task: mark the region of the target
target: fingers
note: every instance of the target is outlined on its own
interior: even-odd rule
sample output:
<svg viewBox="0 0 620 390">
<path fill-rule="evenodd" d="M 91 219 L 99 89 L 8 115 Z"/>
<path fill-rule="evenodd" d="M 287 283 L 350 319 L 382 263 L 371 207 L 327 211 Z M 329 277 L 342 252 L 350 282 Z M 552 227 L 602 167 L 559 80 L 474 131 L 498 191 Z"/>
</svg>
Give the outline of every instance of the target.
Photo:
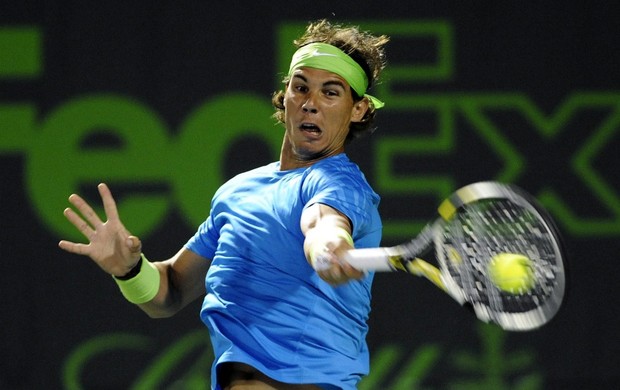
<svg viewBox="0 0 620 390">
<path fill-rule="evenodd" d="M 115 219 L 119 219 L 117 207 L 114 199 L 108 186 L 104 183 L 100 183 L 98 186 L 98 190 L 102 199 L 103 204 L 106 215 L 109 220 Z"/>
<path fill-rule="evenodd" d="M 334 267 L 330 270 L 334 279 L 339 281 L 344 282 L 354 279 L 361 279 L 365 274 L 361 271 L 360 271 L 345 263 L 339 261 Z"/>
<path fill-rule="evenodd" d="M 66 208 L 63 213 L 68 220 L 89 240 L 94 236 L 95 232 L 91 226 L 78 215 L 75 211 L 70 208 Z"/>
<path fill-rule="evenodd" d="M 364 272 L 359 270 L 355 268 L 345 261 L 340 263 L 342 271 L 349 279 L 361 279 L 365 274 Z"/>
<path fill-rule="evenodd" d="M 363 278 L 363 273 L 359 273 L 359 271 L 350 272 L 346 270 L 342 266 L 338 264 L 334 264 L 331 268 L 321 271 L 316 271 L 322 279 L 328 283 L 334 286 L 340 285 L 348 282 L 355 279 L 355 280 Z"/>
<path fill-rule="evenodd" d="M 94 232 L 93 228 L 96 228 L 102 224 L 102 221 L 93 209 L 83 198 L 76 194 L 72 194 L 69 198 L 69 202 L 75 207 L 84 218 L 80 217 L 77 213 L 70 209 L 66 209 L 64 213 L 68 220 L 86 237 L 90 239 Z M 106 215 L 108 220 L 113 219 L 118 219 L 118 213 L 116 204 L 109 189 L 106 184 L 102 183 L 97 186 L 101 197 Z"/>
<path fill-rule="evenodd" d="M 75 243 L 64 240 L 61 240 L 58 244 L 59 247 L 65 251 L 80 255 L 88 255 L 89 251 L 88 250 L 89 246 L 84 244 L 79 243 Z"/>
<path fill-rule="evenodd" d="M 89 204 L 82 198 L 79 195 L 73 194 L 69 197 L 69 202 L 74 206 L 92 227 L 96 227 L 102 224 L 102 221 Z M 80 226 L 73 224 L 80 229 Z"/>
<path fill-rule="evenodd" d="M 139 238 L 135 236 L 132 235 L 127 238 L 126 243 L 129 250 L 132 254 L 140 254 L 141 252 L 141 242 Z"/>
<path fill-rule="evenodd" d="M 306 232 L 306 238 L 304 246 L 308 260 L 320 277 L 325 281 L 332 285 L 339 285 L 347 282 L 353 279 L 361 279 L 366 275 L 362 272 L 354 268 L 341 258 L 347 251 L 353 247 L 349 233 L 344 229 L 337 228 L 324 230 L 315 227 Z"/>
<path fill-rule="evenodd" d="M 317 255 L 313 263 L 314 268 L 322 279 L 328 283 L 335 286 L 345 283 L 353 279 L 361 279 L 365 274 L 361 271 L 357 270 L 347 263 L 339 260 L 335 254 L 326 247 L 323 252 Z"/>
</svg>

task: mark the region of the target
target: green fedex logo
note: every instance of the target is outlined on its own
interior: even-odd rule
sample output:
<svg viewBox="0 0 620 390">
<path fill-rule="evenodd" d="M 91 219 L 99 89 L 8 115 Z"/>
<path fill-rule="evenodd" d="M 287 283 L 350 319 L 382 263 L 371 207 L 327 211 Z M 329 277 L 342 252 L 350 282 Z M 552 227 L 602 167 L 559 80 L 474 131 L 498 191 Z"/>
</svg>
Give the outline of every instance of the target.
<svg viewBox="0 0 620 390">
<path fill-rule="evenodd" d="M 381 114 L 410 115 L 414 124 L 416 115 L 435 117 L 434 127 L 417 132 L 415 125 L 399 134 L 392 134 L 384 128 L 374 144 L 374 186 L 385 201 L 406 197 L 408 203 L 415 203 L 418 197 L 433 197 L 436 205 L 458 187 L 456 169 L 447 169 L 443 172 L 428 172 L 413 164 L 404 169 L 397 161 L 410 159 L 441 162 L 449 159 L 455 168 L 467 159 L 476 159 L 478 154 L 488 153 L 497 162 L 497 167 L 490 166 L 483 177 L 508 182 L 518 182 L 525 177 L 540 176 L 538 188 L 528 188 L 554 215 L 566 231 L 576 236 L 603 235 L 614 236 L 620 234 L 620 198 L 614 172 L 599 170 L 599 158 L 616 155 L 610 144 L 620 129 L 620 92 L 577 92 L 565 97 L 550 113 L 545 112 L 528 96 L 518 93 L 486 93 L 418 92 L 414 82 L 446 82 L 454 77 L 454 35 L 450 23 L 439 21 L 403 21 L 359 22 L 364 29 L 390 36 L 393 47 L 399 48 L 400 57 L 389 56 L 390 62 L 375 93 L 387 104 Z M 384 237 L 408 237 L 418 232 L 426 220 L 399 219 L 398 215 L 391 216 L 384 213 Z M 303 30 L 304 24 L 293 23 L 281 25 L 278 37 L 280 70 L 286 69 L 292 51 L 289 43 Z M 594 216 L 570 203 L 566 190 L 576 190 L 590 197 L 589 205 L 595 205 L 600 209 Z M 476 138 L 482 150 L 460 150 L 458 138 Z M 415 47 L 430 46 L 434 49 L 426 56 L 415 57 Z M 586 121 L 585 128 L 583 118 L 593 112 L 603 112 L 595 121 Z M 557 150 L 554 159 L 535 160 L 535 156 L 548 156 Z M 559 181 L 569 183 L 568 188 L 555 188 L 553 184 Z M 580 142 L 573 142 L 575 125 L 579 132 Z M 401 58 L 409 49 L 414 54 L 410 57 Z M 517 125 L 505 125 L 506 116 Z M 518 139 L 515 133 L 524 134 L 526 138 Z"/>
<path fill-rule="evenodd" d="M 535 176 L 541 177 L 536 188 L 529 188 L 553 214 L 565 230 L 575 236 L 602 235 L 615 236 L 620 234 L 620 199 L 610 173 L 601 171 L 599 161 L 614 153 L 610 146 L 617 134 L 620 122 L 620 92 L 576 92 L 567 96 L 550 112 L 544 112 L 529 97 L 519 93 L 441 93 L 409 92 L 418 81 L 438 83 L 449 81 L 454 75 L 454 35 L 450 24 L 442 21 L 383 21 L 359 23 L 365 29 L 390 35 L 394 44 L 401 48 L 413 47 L 420 42 L 433 48 L 432 55 L 421 58 L 392 58 L 376 93 L 387 105 L 381 116 L 410 115 L 413 129 L 392 130 L 383 128 L 373 142 L 372 173 L 375 188 L 388 204 L 404 197 L 411 203 L 420 198 L 432 198 L 435 205 L 460 184 L 454 169 L 426 171 L 417 164 L 403 164 L 398 161 L 422 161 L 444 167 L 447 160 L 456 165 L 481 153 L 497 162 L 483 177 L 512 182 Z M 40 113 L 32 102 L 0 102 L 0 155 L 19 154 L 24 156 L 26 190 L 40 220 L 52 231 L 63 237 L 76 236 L 59 211 L 67 206 L 66 195 L 105 180 L 117 188 L 124 186 L 130 190 L 119 198 L 119 208 L 133 233 L 143 236 L 158 227 L 169 210 L 175 206 L 192 226 L 202 223 L 208 211 L 209 198 L 224 179 L 224 164 L 231 144 L 249 136 L 262 140 L 274 158 L 278 155 L 282 133 L 271 118 L 272 110 L 269 100 L 252 93 L 234 92 L 212 98 L 187 115 L 173 136 L 158 114 L 142 103 L 126 96 L 93 93 L 62 102 L 47 113 Z M 32 27 L 0 28 L 0 79 L 36 79 L 42 77 L 42 37 L 39 29 Z M 305 25 L 301 23 L 286 23 L 279 26 L 277 32 L 278 74 L 287 68 L 291 52 L 290 42 Z M 384 237 L 395 239 L 415 234 L 425 221 L 384 215 Z M 598 208 L 597 213 L 579 209 L 571 203 L 565 189 L 555 187 L 556 180 L 545 180 L 545 175 L 555 178 L 561 176 Z M 538 145 L 543 151 L 562 150 L 551 172 L 540 168 L 548 162 L 534 161 L 541 152 L 532 145 Z M 564 145 L 575 135 L 571 128 L 591 111 L 600 114 L 579 132 L 580 142 Z M 415 129 L 416 116 L 432 116 L 435 122 L 423 131 Z M 465 138 L 477 140 L 480 150 L 464 152 L 459 141 Z M 520 126 L 506 125 L 506 115 Z M 515 133 L 528 134 L 527 140 L 515 138 Z"/>
<path fill-rule="evenodd" d="M 116 187 L 163 186 L 165 191 L 134 192 L 119 199 L 119 210 L 133 232 L 143 236 L 158 226 L 174 203 L 194 227 L 202 222 L 208 212 L 210 196 L 223 181 L 223 167 L 228 146 L 238 138 L 253 135 L 262 139 L 276 153 L 281 143 L 281 131 L 274 127 L 270 103 L 249 94 L 238 93 L 221 96 L 200 106 L 182 122 L 179 136 L 171 139 L 168 129 L 157 114 L 139 102 L 117 95 L 92 95 L 67 102 L 58 107 L 44 119 L 38 122 L 35 107 L 27 104 L 0 105 L 0 123 L 11 131 L 0 132 L 0 144 L 8 151 L 21 151 L 27 155 L 26 174 L 25 180 L 32 203 L 42 220 L 53 230 L 63 236 L 76 236 L 58 214 L 67 206 L 66 195 L 83 190 L 86 185 L 94 186 L 98 181 L 109 181 Z"/>
</svg>

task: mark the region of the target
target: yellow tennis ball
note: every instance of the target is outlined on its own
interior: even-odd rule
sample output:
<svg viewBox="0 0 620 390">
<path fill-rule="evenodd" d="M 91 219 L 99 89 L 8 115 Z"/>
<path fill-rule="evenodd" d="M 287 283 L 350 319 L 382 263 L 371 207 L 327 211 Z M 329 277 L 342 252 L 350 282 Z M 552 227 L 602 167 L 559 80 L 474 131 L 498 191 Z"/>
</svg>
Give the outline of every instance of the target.
<svg viewBox="0 0 620 390">
<path fill-rule="evenodd" d="M 492 257 L 488 266 L 489 276 L 492 282 L 501 290 L 511 294 L 519 294 L 527 292 L 533 288 L 536 282 L 532 261 L 528 257 L 521 254 L 501 253 Z"/>
</svg>

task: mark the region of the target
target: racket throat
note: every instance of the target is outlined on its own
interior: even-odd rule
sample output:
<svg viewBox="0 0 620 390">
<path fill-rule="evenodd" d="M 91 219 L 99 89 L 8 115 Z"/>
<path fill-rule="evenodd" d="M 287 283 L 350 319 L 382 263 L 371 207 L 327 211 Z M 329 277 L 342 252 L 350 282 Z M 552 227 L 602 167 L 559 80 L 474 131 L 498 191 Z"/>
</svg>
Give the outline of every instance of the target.
<svg viewBox="0 0 620 390">
<path fill-rule="evenodd" d="M 391 266 L 394 270 L 402 271 L 411 273 L 407 267 L 407 264 L 411 262 L 410 260 L 406 259 L 399 255 L 393 255 L 388 257 L 388 260 Z"/>
<path fill-rule="evenodd" d="M 440 270 L 434 266 L 423 260 L 416 257 L 414 260 L 402 262 L 402 266 L 406 272 L 419 276 L 423 276 L 434 284 L 438 287 L 445 291 L 447 291 L 446 287 L 442 279 Z"/>
</svg>

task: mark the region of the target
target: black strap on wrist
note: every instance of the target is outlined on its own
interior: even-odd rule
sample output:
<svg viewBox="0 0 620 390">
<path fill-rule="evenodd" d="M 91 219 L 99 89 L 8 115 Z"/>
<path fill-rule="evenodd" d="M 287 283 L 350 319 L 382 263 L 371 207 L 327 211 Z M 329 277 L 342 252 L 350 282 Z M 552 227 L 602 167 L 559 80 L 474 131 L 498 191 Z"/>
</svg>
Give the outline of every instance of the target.
<svg viewBox="0 0 620 390">
<path fill-rule="evenodd" d="M 126 274 L 122 276 L 116 276 L 114 277 L 118 280 L 128 280 L 138 275 L 140 271 L 143 260 L 143 257 L 141 256 L 137 264 Z"/>
</svg>

